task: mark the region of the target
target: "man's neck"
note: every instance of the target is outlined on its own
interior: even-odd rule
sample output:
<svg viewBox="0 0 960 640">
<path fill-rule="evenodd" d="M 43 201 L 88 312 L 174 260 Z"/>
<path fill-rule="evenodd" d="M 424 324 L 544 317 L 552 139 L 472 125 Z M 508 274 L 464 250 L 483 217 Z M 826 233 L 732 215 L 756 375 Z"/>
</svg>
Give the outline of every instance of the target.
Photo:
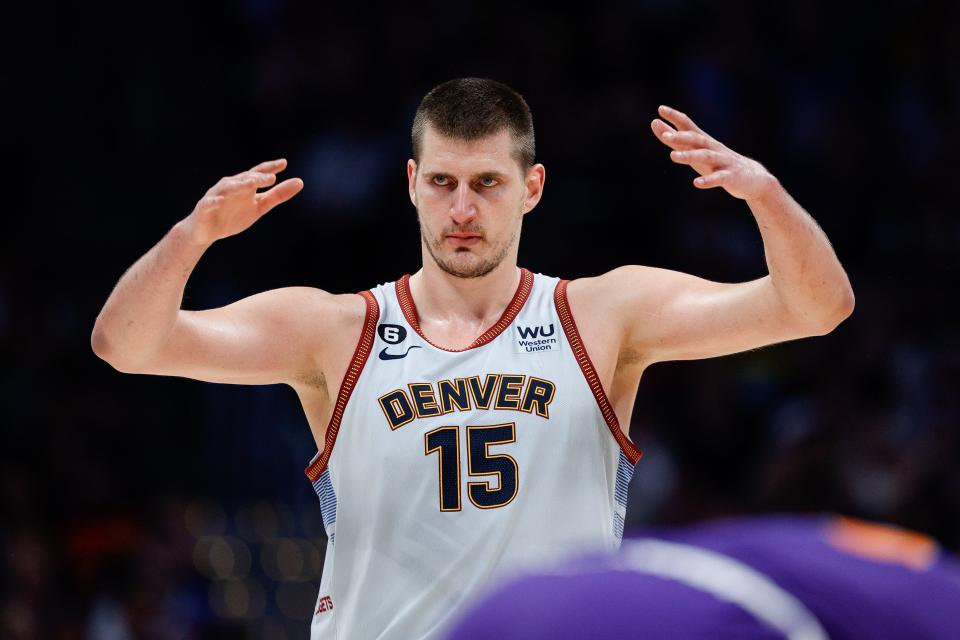
<svg viewBox="0 0 960 640">
<path fill-rule="evenodd" d="M 440 269 L 430 257 L 425 256 L 424 267 L 410 278 L 410 291 L 416 305 L 420 324 L 458 325 L 464 328 L 479 327 L 481 331 L 498 320 L 513 298 L 520 283 L 521 272 L 514 260 L 506 259 L 492 271 L 483 277 L 471 278 L 456 277 Z"/>
</svg>

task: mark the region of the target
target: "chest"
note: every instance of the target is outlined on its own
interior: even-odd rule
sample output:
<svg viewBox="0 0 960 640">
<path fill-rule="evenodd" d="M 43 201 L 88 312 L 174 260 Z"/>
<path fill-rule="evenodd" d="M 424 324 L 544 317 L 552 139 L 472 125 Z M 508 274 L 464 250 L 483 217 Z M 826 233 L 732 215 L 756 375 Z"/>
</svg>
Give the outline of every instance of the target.
<svg viewBox="0 0 960 640">
<path fill-rule="evenodd" d="M 440 511 L 458 510 L 470 501 L 482 510 L 511 504 L 520 486 L 528 487 L 535 478 L 556 477 L 575 460 L 597 460 L 611 444 L 595 400 L 578 367 L 567 351 L 520 352 L 520 341 L 507 335 L 479 349 L 460 354 L 439 353 L 428 344 L 382 347 L 365 370 L 344 415 L 331 464 L 343 474 L 362 467 L 366 483 L 389 495 L 399 486 L 412 503 L 430 505 L 438 501 Z M 387 354 L 407 354 L 401 358 L 382 360 L 378 355 L 385 348 Z M 352 463 L 359 456 L 368 462 L 360 466 Z"/>
</svg>

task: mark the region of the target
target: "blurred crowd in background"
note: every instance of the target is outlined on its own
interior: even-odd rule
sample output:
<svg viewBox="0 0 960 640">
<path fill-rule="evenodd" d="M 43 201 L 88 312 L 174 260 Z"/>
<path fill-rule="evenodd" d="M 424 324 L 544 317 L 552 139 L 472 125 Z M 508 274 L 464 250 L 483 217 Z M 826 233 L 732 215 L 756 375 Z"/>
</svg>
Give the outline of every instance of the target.
<svg viewBox="0 0 960 640">
<path fill-rule="evenodd" d="M 203 257 L 186 289 L 184 309 L 212 308 L 269 288 L 304 284 L 342 293 L 364 289 L 419 269 L 419 236 L 404 177 L 413 112 L 426 90 L 454 76 L 492 76 L 522 92 L 533 110 L 539 160 L 548 167 L 544 199 L 524 223 L 519 262 L 534 271 L 573 279 L 633 263 L 669 268 L 728 283 L 758 278 L 767 272 L 760 235 L 747 207 L 719 190 L 697 191 L 690 168 L 675 165 L 648 127 L 659 103 L 685 110 L 714 138 L 766 165 L 821 224 L 848 272 L 858 301 L 853 315 L 833 333 L 707 361 L 656 363 L 642 379 L 630 434 L 645 452 L 630 488 L 627 526 L 667 525 L 741 513 L 838 512 L 922 531 L 952 550 L 960 549 L 960 336 L 952 299 L 958 290 L 960 223 L 954 194 L 960 133 L 960 6 L 955 3 L 716 3 L 658 0 L 607 3 L 562 13 L 512 6 L 430 2 L 384 8 L 270 0 L 211 3 L 116 3 L 38 8 L 25 23 L 29 44 L 3 76 L 9 116 L 0 138 L 14 166 L 0 246 L 0 342 L 3 445 L 0 454 L 0 638 L 306 638 L 325 546 L 318 502 L 302 471 L 316 450 L 294 391 L 285 387 L 242 387 L 118 373 L 94 356 L 88 343 L 95 316 L 123 271 L 163 236 L 219 178 L 281 155 L 306 183 L 304 192 L 241 235 L 218 243 Z"/>
</svg>

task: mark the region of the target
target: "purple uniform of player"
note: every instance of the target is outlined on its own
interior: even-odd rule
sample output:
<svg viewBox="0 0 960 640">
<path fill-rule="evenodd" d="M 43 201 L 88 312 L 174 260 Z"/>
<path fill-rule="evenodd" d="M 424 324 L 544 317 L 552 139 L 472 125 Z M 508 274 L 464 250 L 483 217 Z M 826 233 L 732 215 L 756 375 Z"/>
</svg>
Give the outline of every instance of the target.
<svg viewBox="0 0 960 640">
<path fill-rule="evenodd" d="M 791 640 L 896 639 L 960 639 L 960 566 L 932 541 L 912 532 L 842 518 L 784 517 L 725 520 L 626 540 L 616 555 L 587 557 L 504 584 L 463 614 L 449 635 L 450 640 L 489 638 L 534 640 L 539 639 L 641 637 L 645 639 L 702 638 L 787 638 Z"/>
</svg>

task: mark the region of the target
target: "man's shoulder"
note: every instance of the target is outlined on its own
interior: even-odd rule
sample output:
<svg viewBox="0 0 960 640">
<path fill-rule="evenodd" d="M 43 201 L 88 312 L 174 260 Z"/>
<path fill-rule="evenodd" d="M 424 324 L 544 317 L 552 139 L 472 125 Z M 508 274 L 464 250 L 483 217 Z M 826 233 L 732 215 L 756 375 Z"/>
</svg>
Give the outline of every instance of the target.
<svg viewBox="0 0 960 640">
<path fill-rule="evenodd" d="M 578 278 L 570 281 L 567 288 L 567 297 L 571 313 L 583 329 L 592 325 L 597 336 L 595 340 L 625 339 L 640 318 L 645 326 L 655 326 L 661 321 L 662 307 L 671 294 L 670 290 L 678 284 L 671 276 L 674 272 L 664 269 L 642 265 L 629 265 L 616 268 L 596 276 Z"/>
<path fill-rule="evenodd" d="M 367 313 L 368 304 L 362 295 L 358 293 L 335 294 L 316 287 L 306 286 L 291 286 L 266 291 L 262 295 L 267 298 L 266 302 L 277 312 L 286 317 L 297 318 L 320 329 L 343 330 L 363 323 Z"/>
<path fill-rule="evenodd" d="M 642 265 L 624 265 L 598 275 L 582 277 L 570 280 L 567 288 L 569 296 L 589 305 L 609 303 L 614 303 L 628 295 L 638 293 L 645 288 L 656 286 L 659 282 L 666 278 L 669 272 L 664 269 Z"/>
</svg>

